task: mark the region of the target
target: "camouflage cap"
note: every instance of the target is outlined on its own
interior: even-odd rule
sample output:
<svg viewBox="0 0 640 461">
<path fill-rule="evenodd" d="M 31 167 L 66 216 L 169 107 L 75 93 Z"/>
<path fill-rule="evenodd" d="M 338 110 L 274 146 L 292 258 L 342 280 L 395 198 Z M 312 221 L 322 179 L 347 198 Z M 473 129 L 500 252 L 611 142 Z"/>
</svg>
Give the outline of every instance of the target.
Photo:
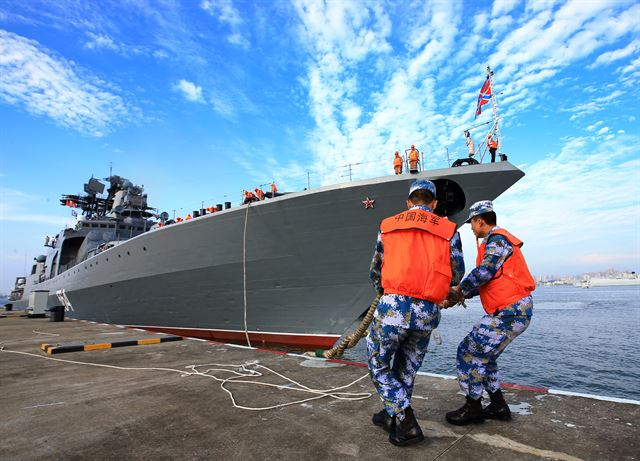
<svg viewBox="0 0 640 461">
<path fill-rule="evenodd" d="M 418 179 L 413 182 L 410 188 L 409 193 L 409 197 L 415 190 L 427 190 L 432 193 L 433 196 L 436 197 L 436 188 L 433 182 L 426 180 L 422 179 Z"/>
<path fill-rule="evenodd" d="M 489 212 L 494 211 L 493 205 L 492 201 L 488 200 L 484 200 L 473 203 L 470 207 L 469 210 L 469 216 L 466 222 L 470 222 L 473 217 Z"/>
</svg>

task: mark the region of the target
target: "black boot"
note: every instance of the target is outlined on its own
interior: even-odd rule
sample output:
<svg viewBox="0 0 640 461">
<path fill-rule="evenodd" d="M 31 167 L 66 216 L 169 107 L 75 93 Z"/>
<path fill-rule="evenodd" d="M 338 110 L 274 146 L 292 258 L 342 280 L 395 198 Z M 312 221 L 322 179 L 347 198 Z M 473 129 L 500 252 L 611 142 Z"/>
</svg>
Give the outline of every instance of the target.
<svg viewBox="0 0 640 461">
<path fill-rule="evenodd" d="M 405 418 L 401 421 L 394 417 L 395 423 L 389 437 L 389 441 L 396 446 L 405 446 L 421 442 L 424 438 L 422 431 L 416 419 L 411 407 L 409 407 L 404 410 Z"/>
<path fill-rule="evenodd" d="M 483 410 L 481 402 L 482 398 L 475 400 L 468 396 L 467 395 L 465 405 L 457 410 L 446 413 L 446 420 L 450 423 L 456 425 L 464 425 L 472 423 L 482 422 L 484 419 Z"/>
<path fill-rule="evenodd" d="M 394 419 L 389 415 L 385 409 L 384 409 L 379 412 L 373 415 L 372 420 L 373 424 L 382 427 L 385 431 L 389 433 L 392 431 Z"/>
<path fill-rule="evenodd" d="M 502 393 L 499 388 L 497 391 L 493 393 L 489 392 L 491 402 L 483 411 L 485 419 L 495 419 L 505 421 L 511 420 L 511 413 L 508 405 L 505 401 Z"/>
</svg>

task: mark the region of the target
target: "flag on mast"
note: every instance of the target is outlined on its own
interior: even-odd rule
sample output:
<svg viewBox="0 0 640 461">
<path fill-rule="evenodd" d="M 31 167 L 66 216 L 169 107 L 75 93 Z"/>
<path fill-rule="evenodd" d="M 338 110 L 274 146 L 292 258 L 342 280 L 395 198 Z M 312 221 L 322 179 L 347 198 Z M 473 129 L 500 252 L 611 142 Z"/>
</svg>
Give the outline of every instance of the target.
<svg viewBox="0 0 640 461">
<path fill-rule="evenodd" d="M 492 97 L 492 92 L 490 76 L 491 75 L 487 75 L 486 81 L 484 83 L 479 93 L 477 107 L 475 117 L 481 114 L 482 110 L 482 107 L 490 101 Z"/>
</svg>

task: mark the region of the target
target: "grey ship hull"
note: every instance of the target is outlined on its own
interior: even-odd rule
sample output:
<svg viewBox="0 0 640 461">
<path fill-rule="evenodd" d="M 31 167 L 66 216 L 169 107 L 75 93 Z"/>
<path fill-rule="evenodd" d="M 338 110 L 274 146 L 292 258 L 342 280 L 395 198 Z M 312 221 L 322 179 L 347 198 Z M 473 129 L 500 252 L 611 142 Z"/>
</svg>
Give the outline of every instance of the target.
<svg viewBox="0 0 640 461">
<path fill-rule="evenodd" d="M 525 174 L 507 162 L 500 162 L 358 181 L 291 194 L 227 210 L 147 232 L 88 259 L 63 273 L 30 288 L 49 291 L 49 306 L 60 305 L 54 293 L 63 287 L 74 310 L 66 315 L 78 319 L 125 325 L 222 341 L 244 340 L 244 282 L 246 273 L 246 305 L 247 331 L 252 342 L 292 344 L 308 347 L 329 347 L 366 310 L 375 295 L 368 273 L 379 223 L 382 219 L 404 209 L 409 184 L 418 177 L 455 181 L 464 193 L 461 210 L 448 217 L 460 225 L 465 221 L 467 207 L 476 200 L 495 199 Z M 367 198 L 375 200 L 374 208 L 366 208 L 362 202 Z"/>
</svg>

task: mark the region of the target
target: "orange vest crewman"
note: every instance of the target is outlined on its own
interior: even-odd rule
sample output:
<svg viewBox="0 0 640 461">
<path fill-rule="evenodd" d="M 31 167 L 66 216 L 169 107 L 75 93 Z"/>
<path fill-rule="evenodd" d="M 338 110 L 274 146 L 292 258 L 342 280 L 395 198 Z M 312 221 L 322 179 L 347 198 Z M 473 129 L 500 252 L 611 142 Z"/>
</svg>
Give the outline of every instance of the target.
<svg viewBox="0 0 640 461">
<path fill-rule="evenodd" d="M 431 181 L 417 180 L 412 183 L 407 202 L 407 210 L 385 219 L 381 223 L 374 255 L 370 269 L 370 276 L 380 296 L 367 341 L 369 371 L 374 385 L 384 404 L 384 409 L 373 416 L 373 423 L 391 431 L 388 440 L 395 445 L 407 445 L 421 441 L 424 437 L 410 405 L 414 379 L 426 353 L 431 332 L 438 325 L 440 318 L 438 303 L 444 300 L 453 281 L 456 285 L 464 273 L 464 264 L 459 236 L 454 223 L 433 213 L 437 205 L 435 185 Z"/>
<path fill-rule="evenodd" d="M 528 327 L 532 316 L 533 302 L 531 295 L 536 286 L 521 251 L 522 241 L 503 229 L 497 227 L 497 218 L 490 200 L 473 203 L 469 210 L 469 221 L 476 237 L 484 239 L 478 248 L 477 267 L 452 291 L 467 298 L 474 296 L 479 293 L 481 301 L 486 313 L 474 326 L 470 333 L 459 344 L 457 352 L 457 375 L 460 388 L 466 396 L 466 402 L 462 408 L 446 413 L 447 422 L 457 425 L 465 425 L 489 419 L 510 420 L 511 413 L 502 393 L 497 360 L 506 347 Z M 481 401 L 484 390 L 488 392 L 491 403 L 483 409 Z"/>
<path fill-rule="evenodd" d="M 403 160 L 404 159 L 400 156 L 398 151 L 395 151 L 394 161 L 393 162 L 394 170 L 396 175 L 401 174 L 402 174 Z"/>
<path fill-rule="evenodd" d="M 192 218 L 193 217 L 189 214 L 188 214 L 185 219 L 186 220 L 191 220 Z"/>
<path fill-rule="evenodd" d="M 255 194 L 259 200 L 263 200 L 265 199 L 265 195 L 263 191 L 260 187 L 256 187 L 258 188 L 255 188 Z"/>
<path fill-rule="evenodd" d="M 409 162 L 409 166 L 410 172 L 414 173 L 418 171 L 419 153 L 418 151 L 412 143 L 408 158 Z"/>
<path fill-rule="evenodd" d="M 270 192 L 271 190 L 272 197 L 279 192 L 278 191 L 276 184 L 273 182 L 272 181 L 270 188 Z"/>
</svg>

